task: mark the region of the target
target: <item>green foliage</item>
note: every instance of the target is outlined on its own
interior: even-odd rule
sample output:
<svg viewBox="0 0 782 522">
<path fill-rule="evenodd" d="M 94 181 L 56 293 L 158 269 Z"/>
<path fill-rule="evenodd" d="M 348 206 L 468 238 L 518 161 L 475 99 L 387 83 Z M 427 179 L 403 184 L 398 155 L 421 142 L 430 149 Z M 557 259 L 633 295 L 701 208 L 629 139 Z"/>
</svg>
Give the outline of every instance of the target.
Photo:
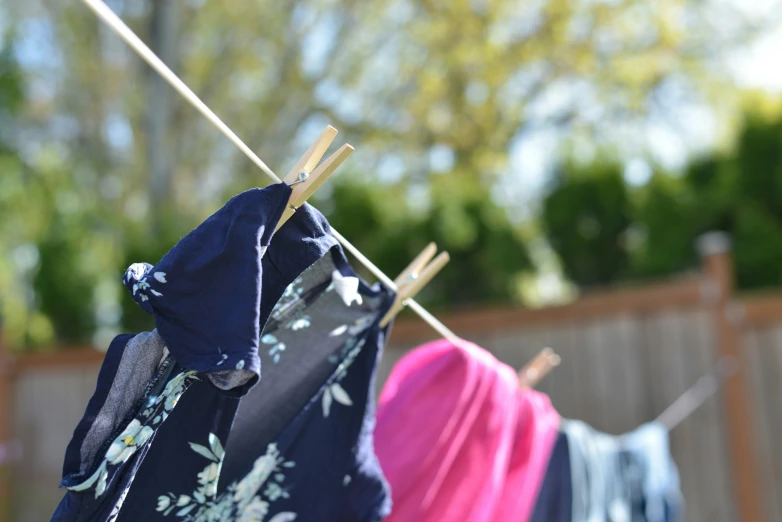
<svg viewBox="0 0 782 522">
<path fill-rule="evenodd" d="M 608 283 L 627 271 L 629 257 L 624 238 L 631 223 L 629 197 L 619 168 L 612 165 L 596 164 L 586 168 L 571 168 L 568 173 L 563 173 L 558 176 L 550 193 L 544 200 L 542 218 L 546 236 L 552 247 L 560 256 L 565 274 L 579 285 L 593 285 Z"/>
<path fill-rule="evenodd" d="M 422 301 L 441 309 L 471 303 L 506 302 L 516 299 L 516 285 L 518 278 L 531 264 L 522 238 L 509 221 L 504 210 L 493 203 L 486 187 L 469 184 L 461 185 L 456 178 L 434 183 L 424 209 L 413 209 L 402 187 L 363 183 L 352 176 L 335 181 L 332 197 L 333 209 L 328 215 L 330 223 L 389 275 L 398 274 L 429 242 L 434 241 L 440 250 L 448 251 L 452 261 L 428 286 L 422 294 Z"/>
<path fill-rule="evenodd" d="M 424 300 L 442 306 L 513 299 L 517 277 L 531 266 L 521 236 L 489 195 L 499 176 L 508 172 L 511 143 L 529 129 L 566 126 L 577 120 L 597 127 L 645 113 L 670 78 L 686 77 L 693 90 L 712 101 L 729 97 L 733 90 L 713 74 L 712 62 L 747 26 L 733 15 L 729 32 L 713 26 L 727 14 L 720 5 L 705 12 L 697 2 L 674 0 L 672 4 L 547 1 L 522 3 L 499 0 L 473 2 L 310 0 L 303 2 L 225 0 L 220 2 L 118 2 L 111 6 L 251 148 L 279 173 L 294 161 L 326 122 L 337 126 L 343 139 L 359 146 L 362 169 L 371 173 L 387 159 L 401 166 L 390 184 L 370 173 L 365 183 L 340 183 L 320 203 L 337 227 L 391 275 L 400 270 L 432 239 L 451 253 L 452 261 L 427 289 Z M 102 339 L 118 330 L 149 328 L 151 322 L 118 285 L 129 262 L 156 261 L 172 244 L 233 193 L 268 181 L 195 111 L 166 86 L 79 2 L 49 2 L 30 10 L 26 2 L 11 2 L 3 11 L 7 43 L 0 52 L 0 304 L 6 339 L 13 346 L 36 350 L 55 341 L 83 341 L 99 333 Z M 553 202 L 551 232 L 567 252 L 569 273 L 591 284 L 606 281 L 611 273 L 633 273 L 633 256 L 621 237 L 628 228 L 626 195 L 610 176 L 593 187 L 587 182 L 584 206 L 572 192 Z M 430 157 L 437 150 L 453 157 L 429 176 Z M 686 262 L 662 259 L 642 268 L 649 272 Z M 568 240 L 568 219 L 575 220 L 586 236 Z M 589 251 L 593 247 L 608 255 L 608 263 Z M 769 191 L 765 212 L 775 216 Z M 550 99 L 566 100 L 550 111 Z"/>
<path fill-rule="evenodd" d="M 782 219 L 782 120 L 769 122 L 754 115 L 749 117 L 744 130 L 740 137 L 735 164 L 738 172 L 736 188 L 741 198 L 762 208 L 757 210 L 768 212 L 775 219 Z"/>
<path fill-rule="evenodd" d="M 704 215 L 698 201 L 694 199 L 682 180 L 663 173 L 656 173 L 645 188 L 634 198 L 633 231 L 639 235 L 638 243 L 632 251 L 631 271 L 622 275 L 641 278 L 662 276 L 687 270 L 697 265 L 697 254 L 695 250 L 694 238 L 699 233 L 699 222 Z"/>
<path fill-rule="evenodd" d="M 769 121 L 754 115 L 748 115 L 733 156 L 717 155 L 694 161 L 679 178 L 658 171 L 645 186 L 635 190 L 627 207 L 624 197 L 597 197 L 598 186 L 611 185 L 610 193 L 626 194 L 617 166 L 608 181 L 603 168 L 576 169 L 563 178 L 545 200 L 543 219 L 549 241 L 562 259 L 567 275 L 580 285 L 669 275 L 698 267 L 695 239 L 705 232 L 717 230 L 729 233 L 733 239 L 736 277 L 739 288 L 750 289 L 780 285 L 782 281 L 780 262 L 782 258 L 782 121 Z M 606 232 L 586 237 L 582 221 L 598 215 L 608 225 L 593 229 Z M 599 278 L 594 273 L 599 266 Z"/>
<path fill-rule="evenodd" d="M 52 324 L 56 338 L 68 341 L 89 341 L 95 327 L 93 292 L 95 287 L 89 259 L 84 256 L 84 246 L 74 234 L 55 224 L 49 234 L 37 246 L 40 258 L 33 284 L 37 299 L 38 310 L 49 318 Z"/>
<path fill-rule="evenodd" d="M 0 52 L 0 111 L 13 114 L 18 111 L 24 99 L 23 84 L 23 76 L 19 66 L 12 56 L 12 50 L 10 46 L 4 45 Z"/>
<path fill-rule="evenodd" d="M 782 220 L 761 206 L 754 203 L 740 205 L 736 208 L 735 223 L 732 233 L 734 240 L 734 254 L 737 282 L 740 288 L 758 288 L 778 286 L 782 283 Z"/>
</svg>

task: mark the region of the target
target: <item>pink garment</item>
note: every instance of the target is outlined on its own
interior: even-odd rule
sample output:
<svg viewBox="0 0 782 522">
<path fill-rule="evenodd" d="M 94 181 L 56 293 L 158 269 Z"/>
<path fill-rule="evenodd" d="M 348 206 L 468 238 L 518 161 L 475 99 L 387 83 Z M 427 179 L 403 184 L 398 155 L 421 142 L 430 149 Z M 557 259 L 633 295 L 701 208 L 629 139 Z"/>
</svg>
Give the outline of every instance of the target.
<svg viewBox="0 0 782 522">
<path fill-rule="evenodd" d="M 545 394 L 529 389 L 520 389 L 516 372 L 479 346 L 466 342 L 460 346 L 441 340 L 424 345 L 405 356 L 394 368 L 380 396 L 375 433 L 375 451 L 392 489 L 393 509 L 386 522 L 524 522 L 531 516 L 558 431 L 559 417 Z"/>
</svg>

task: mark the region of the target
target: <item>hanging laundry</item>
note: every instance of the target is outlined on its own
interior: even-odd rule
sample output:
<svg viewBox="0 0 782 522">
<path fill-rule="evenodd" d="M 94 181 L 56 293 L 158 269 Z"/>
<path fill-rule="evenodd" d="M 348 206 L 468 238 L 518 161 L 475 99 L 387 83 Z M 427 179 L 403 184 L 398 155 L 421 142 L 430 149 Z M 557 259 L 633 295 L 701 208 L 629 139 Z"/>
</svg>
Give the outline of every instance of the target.
<svg viewBox="0 0 782 522">
<path fill-rule="evenodd" d="M 572 522 L 572 486 L 570 468 L 570 458 L 567 437 L 564 433 L 560 432 L 551 455 L 544 479 L 539 492 L 530 522 Z"/>
<path fill-rule="evenodd" d="M 276 234 L 272 234 L 292 191 L 284 183 L 239 194 L 182 240 L 156 265 L 134 264 L 122 278 L 136 302 L 156 319 L 156 331 L 118 337 L 111 343 L 99 375 L 96 390 L 66 452 L 62 485 L 68 490 L 52 519 L 57 521 L 280 522 L 299 520 L 380 521 L 390 510 L 390 495 L 374 452 L 372 434 L 374 424 L 373 387 L 376 364 L 388 330 L 377 325 L 393 301 L 393 295 L 379 286 L 369 287 L 355 276 L 323 217 L 309 205 L 302 206 Z"/>
<path fill-rule="evenodd" d="M 420 347 L 404 357 L 394 368 L 380 395 L 375 433 L 376 453 L 392 488 L 393 509 L 388 522 L 435 522 L 523 521 L 529 519 L 557 436 L 559 419 L 547 396 L 531 389 L 520 389 L 516 372 L 479 346 L 465 342 L 458 345 L 442 340 Z"/>
<path fill-rule="evenodd" d="M 599 432 L 580 421 L 563 421 L 563 431 L 567 437 L 572 489 L 572 522 L 676 522 L 682 518 L 683 506 L 677 469 L 670 455 L 667 430 L 659 423 L 645 424 L 634 431 L 618 437 Z"/>
</svg>

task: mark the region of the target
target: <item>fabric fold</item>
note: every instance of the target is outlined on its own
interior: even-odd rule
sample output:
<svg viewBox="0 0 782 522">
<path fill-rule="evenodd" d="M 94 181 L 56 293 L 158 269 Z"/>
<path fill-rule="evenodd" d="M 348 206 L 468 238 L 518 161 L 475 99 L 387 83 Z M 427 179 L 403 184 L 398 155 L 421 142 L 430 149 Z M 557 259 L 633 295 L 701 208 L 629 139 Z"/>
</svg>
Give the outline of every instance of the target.
<svg viewBox="0 0 782 522">
<path fill-rule="evenodd" d="M 123 280 L 136 301 L 156 317 L 156 331 L 115 339 L 103 365 L 95 393 L 67 451 L 63 484 L 68 490 L 52 519 L 64 522 L 176 522 L 329 520 L 379 522 L 390 510 L 390 493 L 373 451 L 375 369 L 390 327 L 381 328 L 378 322 L 393 301 L 393 294 L 379 285 L 368 286 L 353 272 L 322 214 L 304 204 L 277 233 L 272 234 L 290 189 L 284 185 L 241 193 L 174 247 L 156 266 L 142 263 L 131 266 Z M 250 372 L 250 379 L 236 379 Z"/>
<path fill-rule="evenodd" d="M 148 263 L 135 263 L 126 270 L 123 281 L 135 302 L 154 317 L 158 331 L 175 360 L 188 369 L 215 374 L 211 381 L 220 388 L 243 394 L 257 381 L 261 370 L 257 353 L 262 321 L 261 312 L 262 260 L 292 190 L 286 184 L 275 184 L 262 189 L 252 189 L 238 195 L 183 238 L 154 266 Z"/>
<path fill-rule="evenodd" d="M 658 423 L 646 424 L 627 434 L 616 436 L 603 433 L 580 421 L 569 420 L 563 423 L 563 430 L 568 440 L 572 488 L 572 521 L 577 522 L 674 522 L 681 520 L 683 505 L 677 468 L 669 452 L 667 430 Z"/>
<path fill-rule="evenodd" d="M 444 339 L 421 346 L 404 357 L 394 368 L 380 396 L 375 434 L 377 455 L 391 487 L 394 508 L 387 521 L 478 522 L 527 520 L 531 514 L 556 436 L 559 417 L 545 395 L 530 389 L 520 389 L 515 371 L 478 346 L 467 342 L 457 346 Z"/>
</svg>

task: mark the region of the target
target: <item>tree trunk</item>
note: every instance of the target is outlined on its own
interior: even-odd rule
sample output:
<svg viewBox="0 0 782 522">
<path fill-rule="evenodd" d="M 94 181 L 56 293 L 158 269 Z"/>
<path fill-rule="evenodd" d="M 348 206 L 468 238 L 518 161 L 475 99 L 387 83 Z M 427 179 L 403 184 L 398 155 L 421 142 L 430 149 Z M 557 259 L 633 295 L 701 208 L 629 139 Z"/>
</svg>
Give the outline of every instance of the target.
<svg viewBox="0 0 782 522">
<path fill-rule="evenodd" d="M 157 230 L 163 209 L 171 197 L 172 159 L 172 104 L 174 91 L 155 71 L 148 69 L 147 129 L 147 160 L 149 172 L 148 188 L 151 204 L 155 230 Z M 179 8 L 177 0 L 151 0 L 152 8 L 149 23 L 150 47 L 174 72 L 177 68 L 177 44 L 179 29 Z"/>
</svg>

